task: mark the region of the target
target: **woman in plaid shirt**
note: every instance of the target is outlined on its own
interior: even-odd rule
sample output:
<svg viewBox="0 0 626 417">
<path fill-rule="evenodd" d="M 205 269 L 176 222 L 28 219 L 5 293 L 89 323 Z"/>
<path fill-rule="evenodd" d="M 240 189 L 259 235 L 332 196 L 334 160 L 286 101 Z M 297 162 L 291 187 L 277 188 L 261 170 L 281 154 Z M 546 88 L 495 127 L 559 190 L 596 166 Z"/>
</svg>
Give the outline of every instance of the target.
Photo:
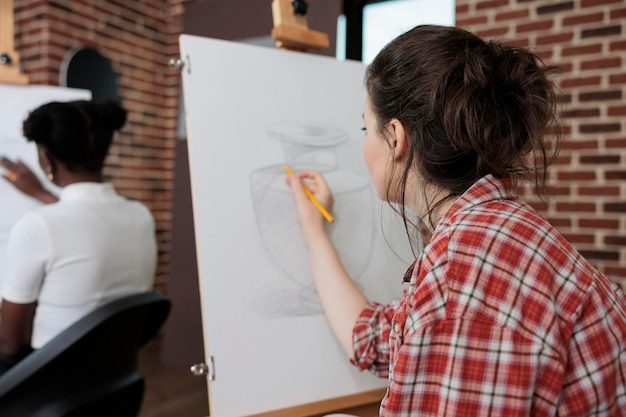
<svg viewBox="0 0 626 417">
<path fill-rule="evenodd" d="M 588 263 L 538 212 L 518 198 L 514 191 L 520 180 L 531 179 L 540 187 L 544 184 L 548 162 L 558 149 L 558 139 L 545 135 L 555 130 L 556 112 L 554 86 L 550 78 L 552 70 L 527 50 L 484 41 L 469 32 L 453 27 L 419 26 L 393 40 L 367 68 L 366 85 L 364 157 L 379 198 L 395 204 L 408 227 L 415 227 L 428 239 L 427 245 L 405 275 L 404 296 L 386 306 L 366 299 L 347 274 L 325 230 L 324 219 L 302 190 L 303 179 L 322 205 L 332 209 L 333 197 L 323 177 L 317 172 L 304 172 L 289 180 L 294 194 L 316 284 L 327 318 L 353 364 L 389 379 L 388 391 L 381 405 L 380 416 L 626 416 L 626 301 L 620 289 Z M 412 223 L 409 211 L 419 219 Z"/>
</svg>

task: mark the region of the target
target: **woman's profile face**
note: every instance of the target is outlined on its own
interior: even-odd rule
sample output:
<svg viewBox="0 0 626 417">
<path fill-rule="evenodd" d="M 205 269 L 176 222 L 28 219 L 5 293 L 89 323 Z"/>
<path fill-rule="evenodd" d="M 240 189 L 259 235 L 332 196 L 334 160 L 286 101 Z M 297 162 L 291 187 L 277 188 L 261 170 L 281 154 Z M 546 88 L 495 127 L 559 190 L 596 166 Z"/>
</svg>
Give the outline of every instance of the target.
<svg viewBox="0 0 626 417">
<path fill-rule="evenodd" d="M 365 102 L 365 106 L 363 116 L 365 135 L 364 145 L 363 143 L 364 159 L 367 167 L 373 184 L 376 189 L 378 197 L 382 200 L 386 200 L 387 196 L 388 180 L 387 176 L 391 153 L 387 140 L 379 135 L 376 117 L 372 111 L 369 96 Z"/>
</svg>

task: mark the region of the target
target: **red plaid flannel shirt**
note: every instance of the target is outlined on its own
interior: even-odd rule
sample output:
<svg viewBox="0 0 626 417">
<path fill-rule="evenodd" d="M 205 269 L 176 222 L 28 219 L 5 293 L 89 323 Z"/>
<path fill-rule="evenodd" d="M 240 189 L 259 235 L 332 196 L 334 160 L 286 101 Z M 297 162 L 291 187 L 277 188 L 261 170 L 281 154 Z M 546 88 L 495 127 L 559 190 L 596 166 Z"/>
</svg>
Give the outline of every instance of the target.
<svg viewBox="0 0 626 417">
<path fill-rule="evenodd" d="M 402 298 L 388 305 L 372 303 L 363 311 L 354 328 L 354 365 L 390 379 L 388 391 L 381 405 L 380 416 L 590 416 L 626 416 L 626 302 L 622 291 L 587 262 L 544 218 L 514 195 L 510 181 L 487 176 L 478 182 L 454 204 L 438 225 L 430 243 L 407 273 L 410 283 Z"/>
</svg>

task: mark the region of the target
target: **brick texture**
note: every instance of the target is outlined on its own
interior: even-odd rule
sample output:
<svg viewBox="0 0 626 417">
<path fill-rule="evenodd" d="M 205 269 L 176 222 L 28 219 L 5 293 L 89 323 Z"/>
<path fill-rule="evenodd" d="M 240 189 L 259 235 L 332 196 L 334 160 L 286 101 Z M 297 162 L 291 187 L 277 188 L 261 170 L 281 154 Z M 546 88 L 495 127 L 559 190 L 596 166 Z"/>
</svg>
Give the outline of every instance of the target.
<svg viewBox="0 0 626 417">
<path fill-rule="evenodd" d="M 532 189 L 522 190 L 522 194 L 550 220 L 598 268 L 626 288 L 626 142 L 626 121 L 623 101 L 626 96 L 626 10 L 623 0 L 585 0 L 575 1 L 533 0 L 457 0 L 457 24 L 489 39 L 532 48 L 547 62 L 561 67 L 559 102 L 564 115 L 564 145 L 552 175 L 555 192 L 547 203 L 534 199 Z M 106 172 L 121 193 L 145 202 L 154 214 L 157 224 L 160 256 L 156 288 L 166 292 L 169 270 L 174 152 L 180 84 L 178 71 L 167 67 L 168 58 L 178 56 L 177 38 L 182 29 L 183 0 L 53 0 L 14 0 L 15 12 L 16 48 L 32 84 L 58 85 L 60 67 L 69 50 L 85 47 L 96 48 L 112 62 L 124 104 L 129 110 L 129 122 L 114 143 Z"/>
<path fill-rule="evenodd" d="M 183 0 L 63 0 L 14 0 L 15 12 L 15 48 L 20 54 L 24 72 L 29 75 L 31 84 L 58 85 L 60 70 L 69 51 L 87 47 L 96 49 L 112 62 L 123 104 L 129 112 L 127 124 L 114 141 L 105 171 L 121 194 L 142 201 L 151 209 L 156 221 L 159 257 L 155 289 L 167 293 L 171 236 L 173 169 L 180 84 L 178 71 L 167 66 L 169 58 L 178 56 L 178 35 L 182 32 Z"/>
<path fill-rule="evenodd" d="M 487 2 L 483 0 L 457 0 L 457 24 L 486 38 L 529 47 L 535 51 L 548 63 L 561 67 L 563 73 L 558 80 L 560 109 L 563 115 L 564 141 L 560 156 L 552 169 L 553 192 L 547 203 L 538 202 L 530 186 L 520 193 L 543 213 L 593 265 L 626 289 L 626 128 L 624 98 L 626 94 L 626 19 L 626 8 L 623 0 L 599 0 L 561 1 L 547 0 L 496 2 Z"/>
</svg>

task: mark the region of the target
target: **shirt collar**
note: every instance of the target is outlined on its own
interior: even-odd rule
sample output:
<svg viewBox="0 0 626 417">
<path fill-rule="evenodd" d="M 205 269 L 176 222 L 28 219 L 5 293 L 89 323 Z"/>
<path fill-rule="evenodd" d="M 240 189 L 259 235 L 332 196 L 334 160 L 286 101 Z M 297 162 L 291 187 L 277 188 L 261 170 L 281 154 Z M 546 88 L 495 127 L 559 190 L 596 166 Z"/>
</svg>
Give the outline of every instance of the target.
<svg viewBox="0 0 626 417">
<path fill-rule="evenodd" d="M 516 199 L 517 196 L 514 190 L 514 183 L 511 178 L 497 178 L 490 174 L 480 179 L 471 186 L 466 192 L 461 195 L 447 211 L 441 219 L 433 233 L 433 237 L 451 224 L 453 216 L 458 213 L 487 202 L 492 201 L 512 199 Z M 420 255 L 407 270 L 403 277 L 403 282 L 410 282 L 416 268 L 419 270 L 424 252 Z"/>
<path fill-rule="evenodd" d="M 442 228 L 448 227 L 454 215 L 458 213 L 487 202 L 514 199 L 518 198 L 514 189 L 514 184 L 511 178 L 497 178 L 490 174 L 476 181 L 465 193 L 461 195 L 442 217 L 435 231 Z"/>
<path fill-rule="evenodd" d="M 119 196 L 111 183 L 81 182 L 68 185 L 62 188 L 59 197 L 60 201 L 100 201 L 102 202 L 115 200 L 119 198 Z"/>
</svg>

